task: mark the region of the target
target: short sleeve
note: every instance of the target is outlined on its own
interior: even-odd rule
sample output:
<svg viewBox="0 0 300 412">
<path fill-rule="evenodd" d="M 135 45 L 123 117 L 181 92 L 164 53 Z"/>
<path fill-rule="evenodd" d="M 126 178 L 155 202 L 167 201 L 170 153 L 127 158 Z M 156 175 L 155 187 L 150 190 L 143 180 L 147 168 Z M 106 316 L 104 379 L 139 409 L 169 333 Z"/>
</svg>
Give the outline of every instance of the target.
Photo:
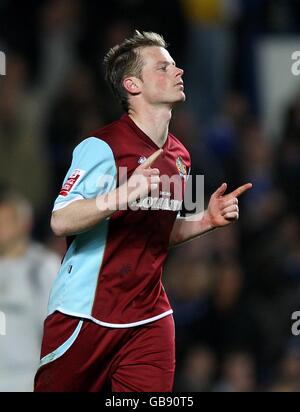
<svg viewBox="0 0 300 412">
<path fill-rule="evenodd" d="M 89 137 L 83 141 L 74 149 L 71 166 L 67 173 L 58 197 L 55 201 L 53 211 L 61 209 L 66 206 L 77 200 L 95 198 L 116 188 L 117 172 L 116 164 L 113 153 L 109 145 L 101 139 L 93 137 Z"/>
</svg>

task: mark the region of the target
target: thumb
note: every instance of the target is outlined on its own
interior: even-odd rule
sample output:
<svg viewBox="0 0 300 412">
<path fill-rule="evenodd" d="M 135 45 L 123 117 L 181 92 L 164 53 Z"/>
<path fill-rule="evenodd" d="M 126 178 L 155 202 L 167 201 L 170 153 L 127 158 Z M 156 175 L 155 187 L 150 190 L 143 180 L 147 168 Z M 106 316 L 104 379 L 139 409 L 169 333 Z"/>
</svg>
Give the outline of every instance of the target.
<svg viewBox="0 0 300 412">
<path fill-rule="evenodd" d="M 214 193 L 213 195 L 217 197 L 218 197 L 222 196 L 225 192 L 227 188 L 227 183 L 223 183 Z"/>
</svg>

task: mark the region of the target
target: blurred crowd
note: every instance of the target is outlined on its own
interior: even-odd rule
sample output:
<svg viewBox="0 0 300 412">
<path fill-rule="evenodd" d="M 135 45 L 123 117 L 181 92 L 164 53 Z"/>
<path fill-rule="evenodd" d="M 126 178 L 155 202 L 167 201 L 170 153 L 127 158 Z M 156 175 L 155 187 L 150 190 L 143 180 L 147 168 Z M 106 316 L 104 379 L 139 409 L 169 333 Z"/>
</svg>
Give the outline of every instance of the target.
<svg viewBox="0 0 300 412">
<path fill-rule="evenodd" d="M 300 91 L 291 97 L 283 112 L 281 128 L 274 139 L 263 126 L 257 82 L 255 50 L 261 36 L 300 35 L 298 20 L 300 4 L 292 0 L 151 0 L 111 0 L 107 3 L 94 0 L 47 0 L 26 2 L 3 0 L 0 4 L 0 50 L 5 51 L 7 61 L 6 76 L 0 76 L 0 311 L 6 315 L 6 335 L 0 335 L 0 391 L 31 391 L 34 372 L 38 364 L 40 341 L 50 285 L 64 252 L 64 240 L 56 238 L 50 232 L 49 223 L 52 206 L 70 163 L 73 148 L 93 130 L 121 115 L 121 110 L 103 80 L 102 60 L 106 51 L 132 33 L 134 29 L 160 32 L 170 45 L 169 51 L 179 67 L 184 68 L 187 102 L 174 110 L 171 130 L 188 148 L 192 156 L 192 175 L 204 174 L 206 200 L 222 182 L 227 182 L 230 190 L 246 182 L 253 182 L 253 189 L 240 199 L 240 221 L 223 229 L 214 231 L 197 240 L 171 250 L 165 269 L 164 283 L 174 310 L 177 346 L 176 391 L 300 391 L 300 338 L 291 334 L 291 316 L 300 306 Z"/>
</svg>

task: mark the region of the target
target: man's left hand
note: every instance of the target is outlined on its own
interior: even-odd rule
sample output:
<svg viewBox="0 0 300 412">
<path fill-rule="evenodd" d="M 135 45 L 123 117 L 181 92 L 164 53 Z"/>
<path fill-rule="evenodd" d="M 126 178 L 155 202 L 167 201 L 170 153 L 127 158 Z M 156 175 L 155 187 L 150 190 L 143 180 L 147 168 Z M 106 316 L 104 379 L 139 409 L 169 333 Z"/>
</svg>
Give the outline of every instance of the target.
<svg viewBox="0 0 300 412">
<path fill-rule="evenodd" d="M 206 212 L 207 216 L 206 216 L 209 221 L 212 228 L 221 227 L 225 226 L 229 224 L 233 221 L 238 220 L 239 216 L 238 197 L 242 194 L 253 187 L 251 183 L 244 184 L 228 194 L 224 194 L 227 188 L 227 184 L 223 183 L 211 196 Z"/>
</svg>

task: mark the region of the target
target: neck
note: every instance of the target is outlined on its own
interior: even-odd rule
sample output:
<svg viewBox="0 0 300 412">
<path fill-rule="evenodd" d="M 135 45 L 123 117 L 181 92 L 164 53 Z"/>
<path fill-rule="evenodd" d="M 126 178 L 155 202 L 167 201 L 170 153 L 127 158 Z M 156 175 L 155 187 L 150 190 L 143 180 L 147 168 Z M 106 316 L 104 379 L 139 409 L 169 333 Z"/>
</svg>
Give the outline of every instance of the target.
<svg viewBox="0 0 300 412">
<path fill-rule="evenodd" d="M 129 116 L 135 123 L 157 146 L 161 148 L 167 140 L 169 128 L 169 123 L 171 119 L 172 112 L 171 108 L 162 108 L 148 107 L 141 110 L 137 111 L 131 108 L 128 114 Z"/>
</svg>

